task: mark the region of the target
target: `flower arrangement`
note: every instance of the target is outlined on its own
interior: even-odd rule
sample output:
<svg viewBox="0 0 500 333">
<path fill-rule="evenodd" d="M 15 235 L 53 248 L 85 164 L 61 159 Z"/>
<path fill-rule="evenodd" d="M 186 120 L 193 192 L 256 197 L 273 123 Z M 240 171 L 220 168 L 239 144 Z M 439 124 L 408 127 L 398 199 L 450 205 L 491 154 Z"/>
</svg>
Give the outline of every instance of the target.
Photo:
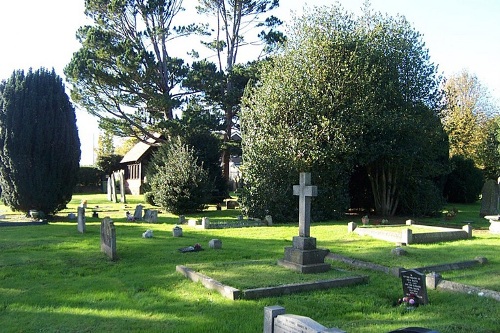
<svg viewBox="0 0 500 333">
<path fill-rule="evenodd" d="M 399 305 L 402 307 L 404 307 L 410 310 L 415 308 L 418 307 L 419 303 L 419 301 L 416 295 L 414 294 L 409 294 L 409 295 L 399 299 L 398 301 L 398 305 Z"/>
</svg>

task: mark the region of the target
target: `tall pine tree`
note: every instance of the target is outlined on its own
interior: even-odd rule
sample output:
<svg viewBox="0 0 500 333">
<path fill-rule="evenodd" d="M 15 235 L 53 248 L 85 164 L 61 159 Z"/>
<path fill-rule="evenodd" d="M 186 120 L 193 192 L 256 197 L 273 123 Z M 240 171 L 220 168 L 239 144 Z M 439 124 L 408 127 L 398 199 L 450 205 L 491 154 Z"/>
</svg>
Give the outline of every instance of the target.
<svg viewBox="0 0 500 333">
<path fill-rule="evenodd" d="M 23 211 L 34 209 L 50 214 L 62 210 L 71 199 L 73 189 L 76 183 L 81 152 L 74 108 L 65 92 L 62 80 L 53 70 L 40 69 L 33 72 L 31 68 L 26 74 L 21 70 L 13 72 L 10 78 L 0 83 L 0 184 L 3 202 L 14 210 Z"/>
</svg>

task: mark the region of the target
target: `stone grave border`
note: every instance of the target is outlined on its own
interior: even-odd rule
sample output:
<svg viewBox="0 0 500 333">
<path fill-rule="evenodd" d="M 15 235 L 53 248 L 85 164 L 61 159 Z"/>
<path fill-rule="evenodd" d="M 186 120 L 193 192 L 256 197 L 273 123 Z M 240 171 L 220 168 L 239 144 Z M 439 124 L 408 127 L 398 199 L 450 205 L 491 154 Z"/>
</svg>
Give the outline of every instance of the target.
<svg viewBox="0 0 500 333">
<path fill-rule="evenodd" d="M 189 227 L 193 227 L 199 229 L 221 229 L 234 228 L 257 227 L 263 227 L 268 225 L 265 221 L 254 219 L 241 220 L 228 222 L 229 221 L 213 221 L 206 219 L 204 224 L 203 220 L 195 219 L 190 219 L 186 221 Z"/>
<path fill-rule="evenodd" d="M 41 221 L 35 221 L 17 222 L 0 222 L 0 227 L 4 227 L 21 226 L 31 226 L 48 225 L 48 221 L 47 220 L 43 220 Z"/>
<path fill-rule="evenodd" d="M 476 257 L 476 259 L 459 262 L 441 264 L 441 265 L 426 266 L 412 269 L 423 273 L 427 273 L 426 278 L 426 283 L 428 288 L 442 290 L 473 294 L 494 299 L 500 302 L 500 292 L 459 283 L 454 282 L 443 279 L 441 275 L 436 273 L 452 270 L 457 270 L 469 268 L 487 263 L 487 259 L 483 257 Z M 326 258 L 334 261 L 338 261 L 358 268 L 379 271 L 399 278 L 401 271 L 408 269 L 400 267 L 389 267 L 360 260 L 351 258 L 337 254 L 329 253 Z"/>
<path fill-rule="evenodd" d="M 364 283 L 368 283 L 368 276 L 359 275 L 351 277 L 316 281 L 301 283 L 289 284 L 270 287 L 247 289 L 241 290 L 224 284 L 192 269 L 186 266 L 181 265 L 177 265 L 175 270 L 194 282 L 199 282 L 208 289 L 215 290 L 225 297 L 231 300 L 246 299 L 255 299 L 285 295 L 307 291 L 321 290 L 347 286 Z"/>
<path fill-rule="evenodd" d="M 348 222 L 348 232 L 354 232 L 361 236 L 369 236 L 377 239 L 396 243 L 397 244 L 404 244 L 408 245 L 413 244 L 425 244 L 466 239 L 472 238 L 472 227 L 468 224 L 463 226 L 462 230 L 458 229 L 423 225 L 415 224 L 408 221 L 406 224 L 407 228 L 402 228 L 402 232 L 386 231 L 382 229 L 389 227 L 394 227 L 399 225 L 378 226 L 367 228 L 358 228 L 356 223 L 352 222 Z M 423 232 L 413 233 L 410 227 L 413 226 L 432 230 L 431 232 L 421 233 Z"/>
</svg>

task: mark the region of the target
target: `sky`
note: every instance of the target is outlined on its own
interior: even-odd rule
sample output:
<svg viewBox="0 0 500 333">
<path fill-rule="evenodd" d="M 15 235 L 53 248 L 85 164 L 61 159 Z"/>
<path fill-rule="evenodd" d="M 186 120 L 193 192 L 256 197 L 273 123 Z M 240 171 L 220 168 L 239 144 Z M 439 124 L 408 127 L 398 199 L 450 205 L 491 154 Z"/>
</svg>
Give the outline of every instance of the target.
<svg viewBox="0 0 500 333">
<path fill-rule="evenodd" d="M 481 82 L 489 91 L 494 99 L 500 100 L 500 66 L 498 62 L 500 54 L 500 1 L 496 0 L 370 0 L 372 9 L 392 16 L 403 15 L 422 36 L 433 63 L 438 64 L 438 69 L 446 78 L 465 69 L 477 76 Z M 0 5 L 0 80 L 7 79 L 14 70 L 45 67 L 49 69 L 54 68 L 57 74 L 64 78 L 63 68 L 70 62 L 73 53 L 79 49 L 80 45 L 74 36 L 79 27 L 89 23 L 84 14 L 84 0 L 1 0 Z M 75 105 L 82 152 L 81 165 L 92 165 L 94 161 L 94 152 L 99 132 L 96 119 Z M 292 17 L 300 16 L 305 8 L 335 4 L 337 0 L 281 0 L 279 9 L 272 13 L 287 24 L 291 22 Z M 345 0 L 339 1 L 345 9 L 358 14 L 365 0 Z M 185 7 L 192 6 L 195 0 L 184 0 Z M 186 14 L 186 23 L 190 23 L 195 16 Z M 185 51 L 202 47 L 197 45 L 189 45 Z"/>
</svg>

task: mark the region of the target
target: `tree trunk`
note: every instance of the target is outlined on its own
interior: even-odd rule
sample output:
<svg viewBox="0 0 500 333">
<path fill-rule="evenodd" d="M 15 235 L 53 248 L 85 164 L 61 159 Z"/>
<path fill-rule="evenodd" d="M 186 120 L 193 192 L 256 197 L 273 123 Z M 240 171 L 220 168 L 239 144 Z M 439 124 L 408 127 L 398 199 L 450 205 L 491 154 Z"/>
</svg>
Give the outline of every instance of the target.
<svg viewBox="0 0 500 333">
<path fill-rule="evenodd" d="M 383 166 L 369 166 L 367 167 L 369 179 L 371 184 L 372 190 L 374 196 L 375 210 L 378 215 L 387 216 L 392 216 L 395 214 L 399 202 L 398 177 L 397 171 L 390 167 L 382 165 Z"/>
</svg>

